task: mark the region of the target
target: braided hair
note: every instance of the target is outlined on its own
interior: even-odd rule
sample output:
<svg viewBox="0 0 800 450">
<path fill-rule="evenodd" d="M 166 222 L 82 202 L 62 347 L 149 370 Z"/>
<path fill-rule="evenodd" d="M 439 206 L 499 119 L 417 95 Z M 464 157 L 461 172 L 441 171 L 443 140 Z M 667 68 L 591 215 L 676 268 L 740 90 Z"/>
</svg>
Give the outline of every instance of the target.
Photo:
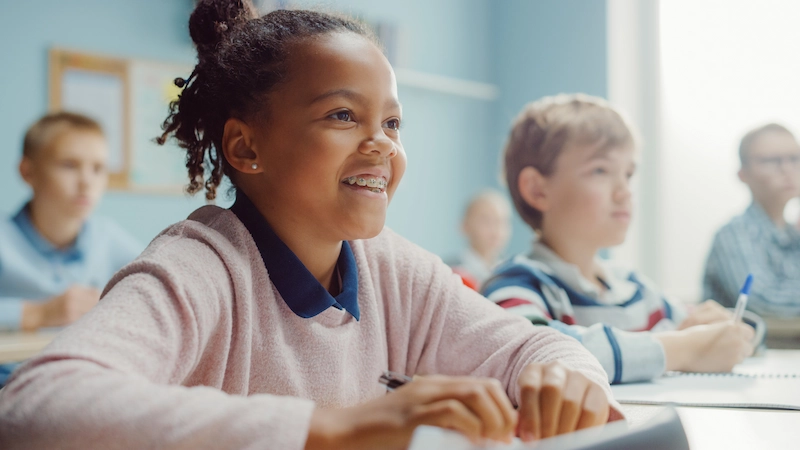
<svg viewBox="0 0 800 450">
<path fill-rule="evenodd" d="M 191 75 L 187 79 L 179 78 L 174 82 L 182 91 L 177 100 L 171 102 L 169 115 L 162 124 L 163 134 L 155 140 L 162 145 L 171 137 L 187 152 L 186 159 L 189 181 L 186 192 L 193 195 L 205 187 L 206 200 L 214 200 L 223 176 L 227 176 L 235 187 L 233 169 L 224 156 L 222 146 L 224 125 L 229 118 L 245 118 L 258 114 L 265 107 L 267 94 L 286 76 L 286 63 L 290 45 L 311 37 L 334 32 L 353 32 L 375 42 L 374 35 L 362 25 L 344 16 L 304 10 L 277 10 L 259 18 L 251 0 L 199 0 L 189 20 L 189 31 L 197 51 L 198 61 Z"/>
</svg>

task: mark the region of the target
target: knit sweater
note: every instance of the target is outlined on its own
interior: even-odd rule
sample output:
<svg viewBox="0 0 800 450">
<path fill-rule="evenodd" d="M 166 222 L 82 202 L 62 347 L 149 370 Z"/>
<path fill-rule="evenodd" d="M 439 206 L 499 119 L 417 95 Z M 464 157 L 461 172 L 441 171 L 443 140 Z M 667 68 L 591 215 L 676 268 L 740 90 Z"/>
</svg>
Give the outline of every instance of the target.
<svg viewBox="0 0 800 450">
<path fill-rule="evenodd" d="M 408 374 L 472 375 L 498 378 L 514 404 L 518 403 L 517 377 L 528 363 L 558 360 L 602 385 L 612 399 L 603 368 L 576 340 L 550 329 L 532 327 L 526 319 L 509 314 L 466 287 L 441 260 L 386 229 L 374 239 L 350 241 L 358 270 L 360 321 L 344 310 L 330 308 L 309 319 L 293 314 L 274 287 L 252 236 L 231 211 L 207 205 L 160 234 L 136 260 L 117 273 L 106 287 L 99 305 L 63 332 L 50 345 L 16 372 L 0 395 L 0 448 L 227 448 L 262 448 L 303 449 L 314 407 L 346 408 L 386 394 L 377 377 L 386 369 Z M 612 401 L 611 420 L 620 418 L 618 403 Z"/>
</svg>

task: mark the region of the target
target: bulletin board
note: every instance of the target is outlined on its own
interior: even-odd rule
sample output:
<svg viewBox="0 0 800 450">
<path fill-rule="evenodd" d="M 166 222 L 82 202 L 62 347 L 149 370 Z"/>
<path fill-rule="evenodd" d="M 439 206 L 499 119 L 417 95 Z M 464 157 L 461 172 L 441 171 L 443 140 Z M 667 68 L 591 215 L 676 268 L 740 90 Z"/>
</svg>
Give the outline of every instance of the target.
<svg viewBox="0 0 800 450">
<path fill-rule="evenodd" d="M 118 58 L 52 48 L 49 56 L 50 109 L 71 111 L 84 114 L 98 121 L 105 131 L 109 144 L 109 185 L 111 189 L 160 194 L 181 194 L 188 180 L 185 165 L 185 151 L 171 141 L 162 146 L 155 143 L 153 139 L 161 134 L 161 125 L 168 114 L 170 102 L 179 96 L 180 89 L 173 84 L 176 77 L 188 77 L 193 68 L 189 65 L 137 59 Z"/>
</svg>

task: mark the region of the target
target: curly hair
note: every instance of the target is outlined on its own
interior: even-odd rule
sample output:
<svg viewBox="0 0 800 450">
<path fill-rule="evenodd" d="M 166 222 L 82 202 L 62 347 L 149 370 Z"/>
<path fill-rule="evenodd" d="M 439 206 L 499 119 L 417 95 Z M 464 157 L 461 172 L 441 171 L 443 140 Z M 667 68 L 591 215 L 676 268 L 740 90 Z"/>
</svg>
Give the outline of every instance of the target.
<svg viewBox="0 0 800 450">
<path fill-rule="evenodd" d="M 289 54 L 289 46 L 308 38 L 334 32 L 353 32 L 375 42 L 374 35 L 362 25 L 347 17 L 305 10 L 277 10 L 258 18 L 251 0 L 200 0 L 189 19 L 189 31 L 196 48 L 198 61 L 192 73 L 187 79 L 177 78 L 174 84 L 183 89 L 177 100 L 170 103 L 170 113 L 162 125 L 163 134 L 155 140 L 162 145 L 171 137 L 187 152 L 186 159 L 189 181 L 186 192 L 193 195 L 205 187 L 207 200 L 214 200 L 223 176 L 227 176 L 236 188 L 233 169 L 223 154 L 222 141 L 224 126 L 229 118 L 246 118 L 265 110 L 266 96 L 286 75 L 286 61 Z"/>
</svg>

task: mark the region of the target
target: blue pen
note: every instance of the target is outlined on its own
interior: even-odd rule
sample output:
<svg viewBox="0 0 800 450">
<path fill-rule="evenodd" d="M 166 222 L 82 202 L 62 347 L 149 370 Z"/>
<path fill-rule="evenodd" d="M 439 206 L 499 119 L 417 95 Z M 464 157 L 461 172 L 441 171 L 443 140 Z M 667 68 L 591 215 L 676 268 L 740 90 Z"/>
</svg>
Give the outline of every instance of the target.
<svg viewBox="0 0 800 450">
<path fill-rule="evenodd" d="M 748 297 L 753 279 L 753 275 L 749 274 L 746 279 L 738 297 L 733 317 L 733 322 L 736 323 L 741 321 L 744 312 L 746 308 Z"/>
</svg>

